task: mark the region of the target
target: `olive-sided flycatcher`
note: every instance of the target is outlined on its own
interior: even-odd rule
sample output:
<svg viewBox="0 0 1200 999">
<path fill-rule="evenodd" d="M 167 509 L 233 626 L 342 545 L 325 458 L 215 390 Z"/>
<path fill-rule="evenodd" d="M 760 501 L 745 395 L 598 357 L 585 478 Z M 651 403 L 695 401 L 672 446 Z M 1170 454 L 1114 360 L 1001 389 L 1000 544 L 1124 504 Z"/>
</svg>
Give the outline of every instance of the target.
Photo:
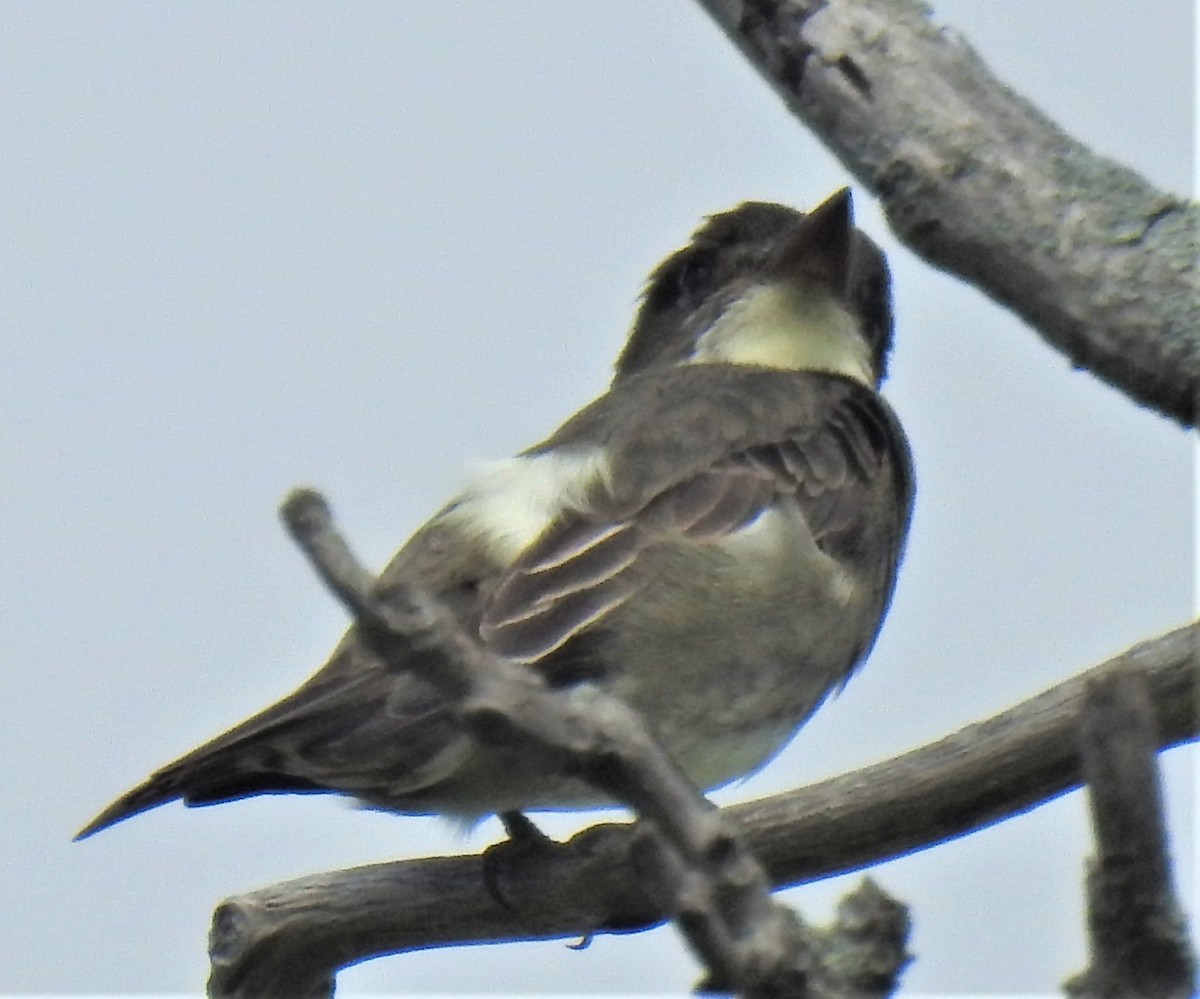
<svg viewBox="0 0 1200 999">
<path fill-rule="evenodd" d="M 852 225 L 850 193 L 843 190 L 806 215 L 773 203 L 749 203 L 709 218 L 688 244 L 654 269 L 610 389 L 537 446 L 486 468 L 411 538 L 383 571 L 379 587 L 411 582 L 440 600 L 486 649 L 537 670 L 551 685 L 596 684 L 638 709 L 669 753 L 696 784 L 706 790 L 752 772 L 778 751 L 829 692 L 840 686 L 871 649 L 891 597 L 909 522 L 913 487 L 909 448 L 896 416 L 878 393 L 892 336 L 888 270 L 881 251 Z M 102 812 L 79 837 L 175 798 L 196 806 L 270 792 L 335 792 L 381 809 L 473 819 L 490 813 L 603 804 L 597 791 L 513 750 L 477 744 L 456 722 L 455 704 L 424 680 L 383 663 L 351 628 L 326 664 L 293 694 L 155 773 Z"/>
</svg>

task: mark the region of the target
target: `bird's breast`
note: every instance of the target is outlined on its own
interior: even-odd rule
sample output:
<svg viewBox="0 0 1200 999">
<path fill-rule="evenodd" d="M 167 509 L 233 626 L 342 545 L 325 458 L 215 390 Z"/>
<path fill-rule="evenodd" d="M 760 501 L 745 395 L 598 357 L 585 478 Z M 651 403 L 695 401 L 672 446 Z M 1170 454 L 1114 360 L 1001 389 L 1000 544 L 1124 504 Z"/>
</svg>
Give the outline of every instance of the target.
<svg viewBox="0 0 1200 999">
<path fill-rule="evenodd" d="M 771 756 L 853 666 L 878 615 L 865 584 L 853 570 L 822 552 L 797 511 L 771 509 L 743 529 L 714 544 L 665 543 L 653 555 L 656 581 L 613 615 L 605 646 L 616 668 L 614 691 L 641 710 L 686 772 L 703 787 L 712 787 L 753 770 Z"/>
</svg>

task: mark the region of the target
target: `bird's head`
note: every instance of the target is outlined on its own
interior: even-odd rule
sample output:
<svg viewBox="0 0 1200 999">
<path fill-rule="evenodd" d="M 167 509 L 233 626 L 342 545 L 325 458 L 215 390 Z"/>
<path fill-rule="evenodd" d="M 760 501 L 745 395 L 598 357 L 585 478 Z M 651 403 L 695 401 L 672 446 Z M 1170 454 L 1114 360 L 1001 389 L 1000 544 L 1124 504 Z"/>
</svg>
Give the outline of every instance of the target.
<svg viewBox="0 0 1200 999">
<path fill-rule="evenodd" d="M 844 188 L 807 214 L 773 203 L 747 202 L 729 211 L 709 217 L 687 246 L 668 257 L 652 273 L 628 341 L 616 364 L 616 380 L 652 367 L 690 363 L 736 363 L 799 370 L 823 370 L 843 374 L 875 387 L 883 380 L 892 333 L 889 275 L 884 256 L 875 243 L 853 225 L 850 191 Z"/>
</svg>

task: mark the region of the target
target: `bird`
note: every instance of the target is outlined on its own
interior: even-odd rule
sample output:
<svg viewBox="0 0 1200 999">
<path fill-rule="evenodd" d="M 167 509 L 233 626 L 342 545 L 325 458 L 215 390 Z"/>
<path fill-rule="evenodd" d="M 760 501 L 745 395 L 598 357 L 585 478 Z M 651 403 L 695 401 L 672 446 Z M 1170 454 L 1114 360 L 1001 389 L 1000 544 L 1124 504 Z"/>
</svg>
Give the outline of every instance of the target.
<svg viewBox="0 0 1200 999">
<path fill-rule="evenodd" d="M 808 212 L 754 200 L 706 218 L 687 243 L 651 271 L 609 389 L 542 441 L 511 458 L 480 466 L 458 494 L 413 535 L 378 575 L 378 589 L 414 585 L 442 605 L 487 652 L 525 665 L 555 689 L 594 684 L 634 708 L 689 779 L 705 792 L 754 772 L 779 751 L 829 694 L 842 686 L 872 649 L 893 594 L 911 517 L 915 483 L 910 448 L 899 419 L 880 393 L 893 333 L 889 270 L 881 249 L 853 223 L 851 193 L 844 188 Z M 454 700 L 414 672 L 383 662 L 352 625 L 324 665 L 293 693 L 158 771 L 99 813 L 76 840 L 169 801 L 198 807 L 268 793 L 333 793 L 366 807 L 404 814 L 437 814 L 470 823 L 488 815 L 613 805 L 589 785 L 511 747 L 479 744 L 458 722 Z"/>
</svg>

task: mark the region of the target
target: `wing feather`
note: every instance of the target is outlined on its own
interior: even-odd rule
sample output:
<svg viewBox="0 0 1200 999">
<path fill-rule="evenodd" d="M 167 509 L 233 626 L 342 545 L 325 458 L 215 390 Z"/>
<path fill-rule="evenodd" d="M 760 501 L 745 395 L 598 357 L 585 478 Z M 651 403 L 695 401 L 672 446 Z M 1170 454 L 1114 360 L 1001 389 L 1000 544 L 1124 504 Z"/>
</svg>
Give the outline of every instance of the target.
<svg viewBox="0 0 1200 999">
<path fill-rule="evenodd" d="M 871 406 L 849 391 L 815 427 L 811 421 L 791 428 L 774 439 L 736 447 L 656 491 L 649 489 L 634 508 L 607 507 L 601 499 L 586 510 L 563 515 L 514 563 L 482 613 L 481 636 L 497 652 L 532 664 L 537 662 L 594 626 L 603 617 L 630 599 L 649 580 L 637 569 L 641 555 L 663 539 L 684 537 L 703 543 L 716 543 L 753 523 L 765 510 L 784 500 L 804 516 L 817 544 L 853 528 L 863 516 L 877 476 L 889 460 L 892 437 Z"/>
</svg>

